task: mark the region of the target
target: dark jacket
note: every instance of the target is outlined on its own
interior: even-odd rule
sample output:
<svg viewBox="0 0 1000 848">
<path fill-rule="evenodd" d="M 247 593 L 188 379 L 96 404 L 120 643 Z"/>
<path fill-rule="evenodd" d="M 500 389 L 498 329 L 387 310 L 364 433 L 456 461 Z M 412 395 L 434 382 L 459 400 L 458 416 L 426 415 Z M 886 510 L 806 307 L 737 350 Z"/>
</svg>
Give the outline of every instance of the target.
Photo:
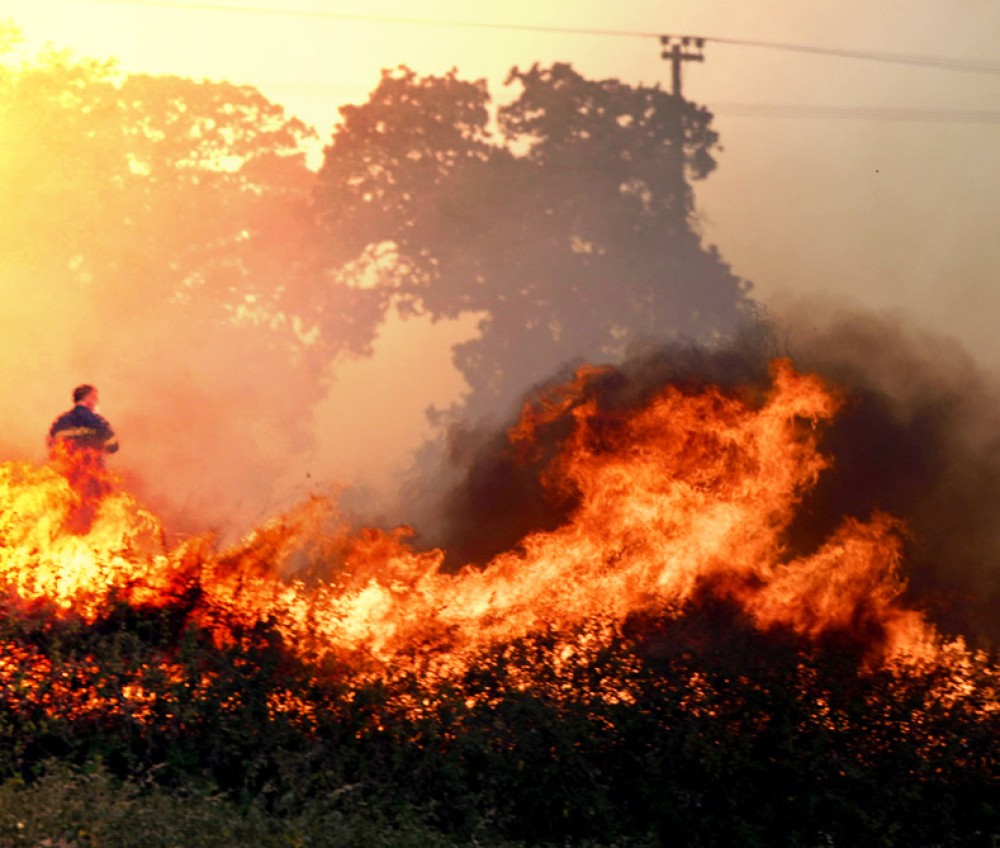
<svg viewBox="0 0 1000 848">
<path fill-rule="evenodd" d="M 96 449 L 111 453 L 117 451 L 119 447 L 117 439 L 108 421 L 83 404 L 78 404 L 72 409 L 58 417 L 51 425 L 48 436 L 48 443 L 51 447 L 57 439 L 66 440 L 72 447 Z"/>
</svg>

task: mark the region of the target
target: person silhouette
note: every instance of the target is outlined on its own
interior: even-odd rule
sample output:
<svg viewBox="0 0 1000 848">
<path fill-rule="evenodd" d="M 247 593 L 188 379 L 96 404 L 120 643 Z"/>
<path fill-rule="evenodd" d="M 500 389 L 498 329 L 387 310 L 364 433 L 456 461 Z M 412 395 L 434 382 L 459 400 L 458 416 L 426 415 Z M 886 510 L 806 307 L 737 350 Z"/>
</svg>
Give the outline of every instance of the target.
<svg viewBox="0 0 1000 848">
<path fill-rule="evenodd" d="M 71 533 L 84 534 L 89 531 L 100 502 L 112 489 L 104 461 L 106 455 L 118 451 L 119 444 L 113 429 L 107 420 L 96 412 L 99 399 L 98 389 L 91 384 L 82 384 L 73 390 L 74 407 L 57 417 L 48 430 L 47 443 L 52 463 L 68 481 L 79 500 L 68 516 L 67 523 Z"/>
</svg>

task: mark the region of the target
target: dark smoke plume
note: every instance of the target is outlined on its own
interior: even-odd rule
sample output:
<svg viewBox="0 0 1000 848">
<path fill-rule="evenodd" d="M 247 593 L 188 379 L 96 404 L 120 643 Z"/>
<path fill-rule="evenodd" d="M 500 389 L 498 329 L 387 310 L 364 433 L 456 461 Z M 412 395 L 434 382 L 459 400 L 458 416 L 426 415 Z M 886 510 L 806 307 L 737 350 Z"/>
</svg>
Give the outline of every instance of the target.
<svg viewBox="0 0 1000 848">
<path fill-rule="evenodd" d="M 819 373 L 846 399 L 838 416 L 825 426 L 819 447 L 833 462 L 806 496 L 788 533 L 789 556 L 811 552 L 848 516 L 867 521 L 875 511 L 887 512 L 906 521 L 905 575 L 909 583 L 909 603 L 925 611 L 945 633 L 966 636 L 972 644 L 994 646 L 1000 643 L 1000 624 L 994 615 L 1000 592 L 1000 434 L 1000 392 L 955 342 L 909 329 L 890 316 L 827 311 L 823 323 L 782 318 L 780 324 L 758 326 L 722 348 L 670 345 L 635 351 L 628 360 L 588 383 L 585 391 L 608 413 L 641 406 L 668 383 L 692 390 L 709 383 L 742 392 L 763 390 L 768 385 L 768 364 L 774 356 L 789 356 L 799 370 Z M 567 418 L 548 423 L 539 433 L 542 449 L 526 464 L 512 448 L 506 432 L 512 421 L 496 431 L 457 430 L 451 435 L 452 463 L 462 469 L 458 481 L 440 501 L 443 517 L 424 541 L 444 547 L 452 568 L 469 562 L 484 564 L 534 531 L 552 529 L 567 520 L 577 502 L 573 492 L 551 490 L 542 480 L 546 466 L 570 426 Z M 547 387 L 539 385 L 528 396 L 529 402 Z M 568 371 L 546 386 L 566 382 Z"/>
<path fill-rule="evenodd" d="M 834 461 L 808 499 L 792 532 L 795 544 L 808 545 L 825 532 L 838 515 L 869 516 L 874 509 L 885 510 L 905 520 L 911 528 L 905 558 L 912 602 L 925 609 L 945 632 L 965 634 L 974 644 L 1000 645 L 1000 623 L 995 614 L 1000 595 L 1000 417 L 1000 387 L 976 365 L 956 341 L 912 329 L 893 316 L 810 310 L 810 321 L 789 319 L 785 345 L 800 368 L 819 372 L 845 391 L 848 402 L 827 432 L 822 446 Z"/>
</svg>

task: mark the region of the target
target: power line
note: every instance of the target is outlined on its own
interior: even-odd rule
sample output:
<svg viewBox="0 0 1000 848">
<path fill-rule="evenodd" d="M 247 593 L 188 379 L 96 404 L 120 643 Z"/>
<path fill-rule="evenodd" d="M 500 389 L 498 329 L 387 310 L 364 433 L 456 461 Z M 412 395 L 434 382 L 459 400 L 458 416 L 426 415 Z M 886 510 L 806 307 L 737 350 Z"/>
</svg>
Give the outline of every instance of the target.
<svg viewBox="0 0 1000 848">
<path fill-rule="evenodd" d="M 87 0 L 92 3 L 198 11 L 229 12 L 270 16 L 307 18 L 402 25 L 461 28 L 472 28 L 558 34 L 618 37 L 647 39 L 659 37 L 659 33 L 596 28 L 547 26 L 524 24 L 461 20 L 453 20 L 381 15 L 360 13 L 346 13 L 329 11 L 202 2 L 176 2 L 172 0 Z"/>
<path fill-rule="evenodd" d="M 932 109 L 824 106 L 804 104 L 713 104 L 710 108 L 712 114 L 733 117 L 789 119 L 852 120 L 966 124 L 1000 124 L 1000 111 L 984 110 L 936 110 Z"/>
<path fill-rule="evenodd" d="M 707 107 L 713 115 L 738 118 L 784 119 L 797 120 L 848 120 L 971 125 L 975 124 L 992 125 L 1000 124 L 1000 110 L 965 110 L 887 107 L 845 106 L 810 104 L 738 103 L 713 103 Z M 288 92 L 307 97 L 326 97 L 349 90 L 350 86 L 272 80 L 260 83 L 271 89 Z"/>
<path fill-rule="evenodd" d="M 842 58 L 846 58 L 930 67 L 941 69 L 996 75 L 1000 74 L 1000 63 L 913 54 L 906 54 L 877 51 L 867 51 L 779 42 L 715 37 L 708 37 L 704 40 L 717 43 L 807 53 Z"/>
<path fill-rule="evenodd" d="M 569 35 L 626 38 L 659 39 L 665 36 L 663 32 L 538 25 L 462 20 L 452 20 L 273 7 L 240 5 L 209 2 L 177 2 L 173 0 L 88 0 L 93 3 L 193 11 L 206 11 L 297 18 L 337 20 L 396 25 L 482 29 Z M 677 35 L 673 37 L 712 43 L 800 53 L 991 75 L 1000 75 L 1000 63 L 947 57 L 830 47 L 786 42 L 699 35 Z"/>
</svg>

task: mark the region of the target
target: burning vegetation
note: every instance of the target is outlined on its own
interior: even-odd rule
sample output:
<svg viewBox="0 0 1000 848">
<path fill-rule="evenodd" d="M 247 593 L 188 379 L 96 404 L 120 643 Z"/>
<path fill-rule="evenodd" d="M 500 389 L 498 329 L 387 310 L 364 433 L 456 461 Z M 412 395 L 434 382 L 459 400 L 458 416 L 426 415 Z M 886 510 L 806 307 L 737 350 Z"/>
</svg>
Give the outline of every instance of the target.
<svg viewBox="0 0 1000 848">
<path fill-rule="evenodd" d="M 712 172 L 719 141 L 708 109 L 656 88 L 585 78 L 565 64 L 511 71 L 514 96 L 494 105 L 485 83 L 389 70 L 364 104 L 343 107 L 318 173 L 306 165 L 313 132 L 248 86 L 121 74 L 112 66 L 53 53 L 18 61 L 15 32 L 0 27 L 1 185 L 17 214 L 0 223 L 0 278 L 7 287 L 5 385 L 23 409 L 5 433 L 0 483 L 0 779 L 0 845 L 550 845 L 987 845 L 997 840 L 997 584 L 1000 451 L 992 402 L 966 416 L 980 389 L 962 370 L 857 319 L 787 359 L 719 352 L 631 360 L 611 369 L 585 368 L 537 393 L 503 433 L 464 442 L 468 470 L 436 515 L 438 479 L 406 502 L 413 529 L 345 519 L 332 499 L 314 497 L 231 545 L 189 532 L 248 519 L 311 459 L 342 356 L 367 356 L 388 314 L 475 323 L 479 334 L 453 347 L 453 362 L 469 391 L 453 409 L 434 412 L 438 428 L 491 415 L 566 362 L 622 362 L 639 339 L 717 342 L 767 318 L 716 248 L 701 243 L 691 182 Z M 100 383 L 133 405 L 114 418 L 132 436 L 120 466 L 130 485 L 66 456 L 42 466 L 30 462 L 46 390 L 96 363 L 115 363 Z M 105 816 L 121 823 L 121 840 L 91 814 L 109 780 L 128 790 Z M 193 834 L 178 830 L 182 807 L 218 825 Z M 166 792 L 175 806 L 144 826 Z M 966 421 L 988 422 L 989 434 L 963 432 Z"/>
<path fill-rule="evenodd" d="M 95 504 L 86 534 L 73 532 L 81 498 L 61 468 L 4 462 L 0 508 L 4 609 L 1 668 L 6 774 L 26 773 L 53 755 L 84 763 L 98 755 L 124 774 L 146 770 L 170 786 L 197 772 L 252 804 L 271 805 L 283 814 L 322 797 L 332 810 L 392 797 L 427 816 L 434 827 L 464 840 L 482 834 L 534 842 L 589 838 L 699 844 L 916 844 L 978 844 L 996 823 L 997 668 L 988 655 L 939 630 L 906 592 L 904 553 L 910 527 L 887 512 L 843 517 L 807 551 L 795 523 L 835 458 L 822 452 L 823 435 L 848 399 L 819 377 L 776 359 L 766 379 L 726 385 L 691 380 L 639 385 L 622 369 L 585 369 L 530 401 L 502 440 L 502 461 L 523 469 L 537 482 L 535 506 L 547 503 L 545 519 L 481 565 L 447 566 L 445 551 L 414 547 L 408 530 L 353 529 L 318 497 L 221 552 L 205 537 L 169 545 L 156 518 L 116 485 Z"/>
</svg>

